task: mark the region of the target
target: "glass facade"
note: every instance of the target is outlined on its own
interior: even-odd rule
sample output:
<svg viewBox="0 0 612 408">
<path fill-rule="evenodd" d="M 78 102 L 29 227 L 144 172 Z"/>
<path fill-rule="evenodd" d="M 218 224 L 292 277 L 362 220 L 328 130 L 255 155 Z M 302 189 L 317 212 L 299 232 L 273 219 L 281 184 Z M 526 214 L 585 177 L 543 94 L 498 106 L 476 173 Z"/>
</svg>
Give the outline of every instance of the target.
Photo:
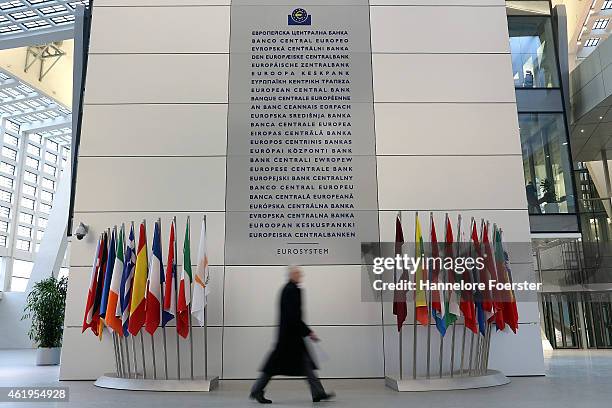
<svg viewBox="0 0 612 408">
<path fill-rule="evenodd" d="M 556 88 L 560 87 L 555 46 L 551 18 L 547 16 L 508 16 L 509 26 L 510 44 L 514 82 L 516 88 Z"/>
<path fill-rule="evenodd" d="M 519 124 L 520 130 L 526 191 L 530 214 L 571 213 L 575 213 L 575 198 L 573 193 L 571 164 L 568 149 L 567 135 L 563 113 L 519 113 Z"/>
</svg>

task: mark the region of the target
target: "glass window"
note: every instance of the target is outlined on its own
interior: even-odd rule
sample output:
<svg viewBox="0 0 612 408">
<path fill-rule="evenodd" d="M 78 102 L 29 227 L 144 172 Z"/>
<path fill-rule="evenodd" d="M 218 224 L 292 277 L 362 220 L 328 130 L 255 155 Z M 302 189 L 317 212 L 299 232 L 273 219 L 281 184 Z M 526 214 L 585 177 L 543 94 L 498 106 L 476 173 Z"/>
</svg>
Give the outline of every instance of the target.
<svg viewBox="0 0 612 408">
<path fill-rule="evenodd" d="M 29 210 L 34 210 L 35 202 L 34 200 L 28 198 L 22 197 L 21 201 L 21 205 L 26 208 L 31 209 Z"/>
<path fill-rule="evenodd" d="M 29 135 L 29 140 L 33 141 L 39 144 L 42 142 L 42 136 L 38 134 L 34 133 L 30 134 Z"/>
<path fill-rule="evenodd" d="M 38 176 L 34 173 L 28 171 L 24 171 L 24 180 L 25 180 L 32 183 L 37 183 Z"/>
<path fill-rule="evenodd" d="M 28 213 L 24 213 L 22 211 L 19 215 L 19 221 L 23 223 L 32 224 L 33 224 L 33 215 Z"/>
<path fill-rule="evenodd" d="M 525 181 L 527 198 L 530 214 L 569 213 L 575 213 L 575 198 L 573 194 L 569 153 L 567 143 L 566 130 L 562 113 L 519 113 L 519 120 Z"/>
<path fill-rule="evenodd" d="M 43 190 L 41 190 L 41 194 L 40 198 L 45 201 L 52 202 L 53 200 L 53 193 Z"/>
<path fill-rule="evenodd" d="M 13 189 L 13 181 L 11 178 L 0 175 L 0 186 Z"/>
<path fill-rule="evenodd" d="M 26 159 L 26 165 L 37 170 L 39 169 L 39 160 L 33 158 L 29 156 L 27 156 Z"/>
<path fill-rule="evenodd" d="M 19 227 L 18 225 L 18 235 L 29 238 L 31 238 L 32 230 L 32 228 L 20 225 Z"/>
<path fill-rule="evenodd" d="M 17 239 L 15 244 L 15 248 L 19 250 L 26 251 L 30 251 L 31 244 L 30 241 L 25 240 Z M 13 271 L 13 276 L 15 276 L 15 274 Z"/>
<path fill-rule="evenodd" d="M 43 169 L 43 171 L 51 175 L 55 176 L 56 174 L 56 168 L 50 165 L 46 164 L 44 164 Z"/>
<path fill-rule="evenodd" d="M 27 148 L 27 152 L 36 156 L 40 156 L 40 148 L 34 145 L 30 144 L 28 144 Z"/>
<path fill-rule="evenodd" d="M 552 88 L 560 86 L 558 75 L 556 54 L 550 17 L 546 16 L 539 17 L 535 16 L 508 16 L 508 20 L 513 72 L 515 87 L 526 88 Z"/>
<path fill-rule="evenodd" d="M 3 147 L 2 150 L 2 155 L 14 161 L 16 160 L 17 156 L 17 151 L 13 149 L 7 147 Z"/>
<path fill-rule="evenodd" d="M 37 240 L 42 240 L 44 233 L 44 231 L 42 230 L 37 230 L 36 235 Z"/>
<path fill-rule="evenodd" d="M 52 206 L 47 204 L 41 203 L 39 205 L 39 211 L 44 213 L 49 214 L 51 210 Z"/>
<path fill-rule="evenodd" d="M 8 222 L 4 221 L 0 221 L 0 232 L 2 232 L 7 233 L 8 231 L 9 226 Z"/>
<path fill-rule="evenodd" d="M 7 133 L 5 133 L 4 136 L 4 142 L 7 144 L 18 147 L 18 138 L 14 136 Z"/>
<path fill-rule="evenodd" d="M 0 236 L 0 246 L 2 247 L 6 247 L 7 245 L 7 237 L 5 236 Z"/>
<path fill-rule="evenodd" d="M 35 196 L 36 194 L 36 188 L 27 184 L 23 184 L 22 191 L 23 193 L 28 195 L 31 196 Z"/>
<path fill-rule="evenodd" d="M 52 140 L 48 139 L 46 142 L 46 147 L 49 149 L 56 151 L 58 151 L 59 147 L 58 143 Z"/>
<path fill-rule="evenodd" d="M 45 155 L 45 159 L 50 162 L 55 164 L 56 162 L 57 164 L 57 155 L 50 152 L 46 152 Z"/>
<path fill-rule="evenodd" d="M 10 203 L 12 202 L 12 193 L 2 190 L 0 190 L 0 200 Z"/>
<path fill-rule="evenodd" d="M 49 179 L 43 177 L 42 182 L 42 186 L 49 189 L 54 190 L 55 188 L 55 182 Z"/>
<path fill-rule="evenodd" d="M 3 162 L 0 162 L 0 171 L 12 175 L 14 175 L 15 171 L 15 166 L 11 164 Z"/>
<path fill-rule="evenodd" d="M 4 207 L 5 206 L 0 206 L 0 216 L 6 218 L 10 218 L 10 208 Z"/>
<path fill-rule="evenodd" d="M 47 219 L 43 218 L 38 218 L 38 222 L 37 223 L 40 228 L 46 228 L 48 221 Z"/>
</svg>

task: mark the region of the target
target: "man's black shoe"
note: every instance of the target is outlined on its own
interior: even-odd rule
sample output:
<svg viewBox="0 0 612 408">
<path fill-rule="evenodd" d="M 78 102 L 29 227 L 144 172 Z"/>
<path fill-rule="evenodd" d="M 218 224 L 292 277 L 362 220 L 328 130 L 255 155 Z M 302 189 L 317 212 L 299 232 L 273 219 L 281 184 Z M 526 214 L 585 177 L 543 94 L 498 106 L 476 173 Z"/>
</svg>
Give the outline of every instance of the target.
<svg viewBox="0 0 612 408">
<path fill-rule="evenodd" d="M 251 393 L 249 397 L 255 400 L 261 404 L 270 404 L 273 402 L 265 397 L 263 392 L 258 392 L 260 393 Z"/>
<path fill-rule="evenodd" d="M 313 402 L 318 402 L 332 399 L 335 397 L 335 393 L 334 392 L 330 392 L 320 396 L 314 397 L 313 398 Z"/>
</svg>

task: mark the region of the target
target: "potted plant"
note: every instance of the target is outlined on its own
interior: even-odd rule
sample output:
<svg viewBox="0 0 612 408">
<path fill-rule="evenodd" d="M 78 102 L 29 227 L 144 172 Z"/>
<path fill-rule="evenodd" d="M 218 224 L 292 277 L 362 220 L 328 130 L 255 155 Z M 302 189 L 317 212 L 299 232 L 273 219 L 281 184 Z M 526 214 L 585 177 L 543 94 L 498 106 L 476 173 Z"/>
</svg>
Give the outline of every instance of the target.
<svg viewBox="0 0 612 408">
<path fill-rule="evenodd" d="M 541 201 L 547 204 L 544 205 L 545 213 L 558 213 L 558 201 L 555 189 L 554 182 L 551 178 L 543 179 L 541 187 L 543 195 Z"/>
<path fill-rule="evenodd" d="M 28 294 L 22 320 L 27 319 L 31 319 L 31 327 L 28 334 L 30 339 L 36 343 L 38 347 L 37 352 L 37 365 L 57 365 L 60 361 L 61 347 L 62 343 L 67 283 L 67 278 L 56 279 L 52 276 L 34 284 L 32 291 Z"/>
</svg>

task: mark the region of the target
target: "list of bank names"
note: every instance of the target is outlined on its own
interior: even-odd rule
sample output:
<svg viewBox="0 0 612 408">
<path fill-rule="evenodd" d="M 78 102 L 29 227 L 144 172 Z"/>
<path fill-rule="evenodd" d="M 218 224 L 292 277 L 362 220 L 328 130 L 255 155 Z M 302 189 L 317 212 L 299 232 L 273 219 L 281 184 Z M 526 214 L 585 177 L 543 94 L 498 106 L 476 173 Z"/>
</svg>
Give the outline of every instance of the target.
<svg viewBox="0 0 612 408">
<path fill-rule="evenodd" d="M 327 250 L 298 245 L 317 244 L 320 239 L 354 239 L 356 235 L 355 211 L 358 194 L 354 172 L 355 160 L 353 146 L 353 122 L 351 37 L 349 30 L 317 30 L 304 28 L 283 30 L 252 30 L 250 40 L 250 76 L 249 109 L 244 111 L 248 116 L 248 154 L 244 160 L 248 160 L 249 222 L 248 229 L 249 239 L 281 238 L 296 246 L 278 250 L 299 253 Z"/>
</svg>

